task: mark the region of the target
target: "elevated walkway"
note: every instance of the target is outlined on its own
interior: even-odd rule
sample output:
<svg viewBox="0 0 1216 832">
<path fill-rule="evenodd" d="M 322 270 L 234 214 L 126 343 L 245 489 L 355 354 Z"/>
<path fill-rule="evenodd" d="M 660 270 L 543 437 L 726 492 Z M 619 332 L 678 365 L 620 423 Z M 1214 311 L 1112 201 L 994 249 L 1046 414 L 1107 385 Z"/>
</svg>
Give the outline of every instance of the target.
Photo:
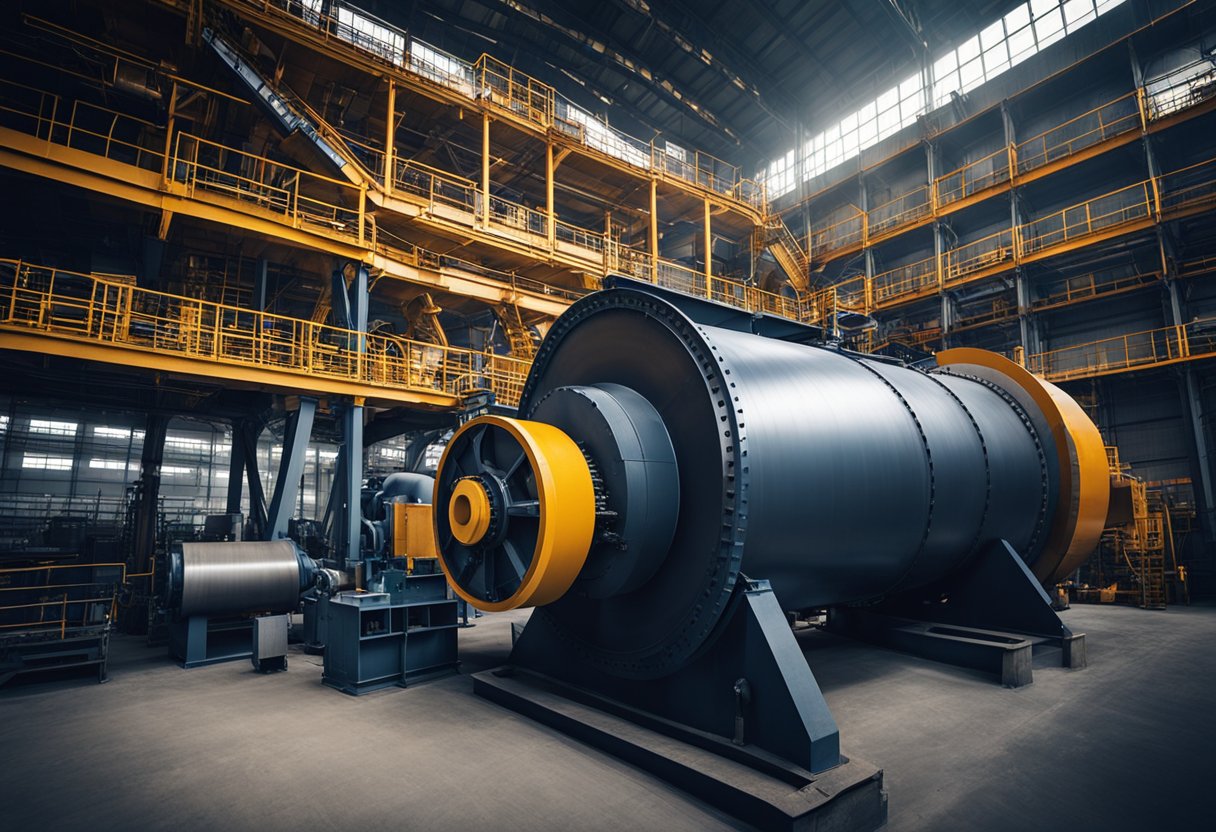
<svg viewBox="0 0 1216 832">
<path fill-rule="evenodd" d="M 458 410 L 468 395 L 488 390 L 503 404 L 515 405 L 520 397 L 530 363 L 505 356 L 419 342 L 393 336 L 365 334 L 304 320 L 137 288 L 129 281 L 33 265 L 17 260 L 0 260 L 0 349 L 48 354 L 157 371 L 174 376 L 209 379 L 292 395 L 307 393 L 356 397 L 379 406 L 406 406 Z"/>
</svg>

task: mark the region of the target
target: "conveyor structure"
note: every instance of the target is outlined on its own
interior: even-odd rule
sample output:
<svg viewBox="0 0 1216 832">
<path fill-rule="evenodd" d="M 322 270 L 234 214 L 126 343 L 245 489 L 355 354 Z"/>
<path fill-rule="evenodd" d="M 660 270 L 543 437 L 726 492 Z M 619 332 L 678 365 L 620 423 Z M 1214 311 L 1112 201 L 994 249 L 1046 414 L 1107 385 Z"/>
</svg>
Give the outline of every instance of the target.
<svg viewBox="0 0 1216 832">
<path fill-rule="evenodd" d="M 789 628 L 786 612 L 827 608 L 834 628 L 998 673 L 1008 685 L 1029 682 L 1029 651 L 1040 642 L 1060 645 L 1067 666 L 1083 666 L 1082 642 L 1054 614 L 1041 587 L 1070 573 L 1091 551 L 1103 527 L 1108 495 L 1105 455 L 1099 433 L 1072 398 L 1003 357 L 975 349 L 943 352 L 928 371 L 823 345 L 817 330 L 619 281 L 614 288 L 579 301 L 557 321 L 538 353 L 516 418 L 484 416 L 465 424 L 450 442 L 438 469 L 434 514 L 441 561 L 457 594 L 483 610 L 537 607 L 510 656 L 514 668 L 532 673 L 655 723 L 689 726 L 699 737 L 717 735 L 820 773 L 842 765 L 837 728 Z M 501 681 L 482 674 L 479 690 L 506 702 Z"/>
</svg>

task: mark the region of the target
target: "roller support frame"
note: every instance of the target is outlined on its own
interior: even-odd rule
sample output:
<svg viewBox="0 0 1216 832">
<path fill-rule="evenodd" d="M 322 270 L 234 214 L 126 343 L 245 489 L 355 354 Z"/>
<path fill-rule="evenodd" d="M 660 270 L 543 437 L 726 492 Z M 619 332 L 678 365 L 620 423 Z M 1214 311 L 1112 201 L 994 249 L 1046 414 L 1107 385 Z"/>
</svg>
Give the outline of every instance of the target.
<svg viewBox="0 0 1216 832">
<path fill-rule="evenodd" d="M 1059 617 L 1038 580 L 1009 544 L 1003 540 L 992 543 L 961 570 L 933 586 L 890 597 L 875 605 L 830 607 L 827 630 L 926 658 L 995 675 L 1005 687 L 1021 687 L 1033 683 L 1033 657 L 1046 646 L 1059 648 L 1062 667 L 1078 669 L 1086 667 L 1085 634 L 1074 633 Z"/>
</svg>

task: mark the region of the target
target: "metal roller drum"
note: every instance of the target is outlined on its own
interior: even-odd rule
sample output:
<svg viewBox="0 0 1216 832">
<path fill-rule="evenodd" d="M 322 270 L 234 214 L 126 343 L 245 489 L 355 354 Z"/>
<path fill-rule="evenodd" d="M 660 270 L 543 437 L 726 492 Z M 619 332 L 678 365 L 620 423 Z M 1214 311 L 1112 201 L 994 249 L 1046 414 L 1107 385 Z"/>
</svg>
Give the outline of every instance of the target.
<svg viewBox="0 0 1216 832">
<path fill-rule="evenodd" d="M 876 599 L 942 579 L 994 540 L 1006 539 L 1029 565 L 1045 557 L 1051 532 L 1074 500 L 1062 499 L 1060 447 L 1033 401 L 967 366 L 931 373 L 840 350 L 754 334 L 748 318 L 727 313 L 695 322 L 664 298 L 632 289 L 614 289 L 587 297 L 558 319 L 537 355 L 512 429 L 525 436 L 536 425 L 560 428 L 582 451 L 597 487 L 594 542 L 563 567 L 578 574 L 561 597 L 536 613 L 588 661 L 615 675 L 643 678 L 665 675 L 689 660 L 712 633 L 741 575 L 767 579 L 786 610 Z M 504 561 L 483 570 L 476 539 L 454 549 L 439 528 L 439 545 L 455 589 L 475 604 L 489 592 L 497 610 L 526 605 L 519 595 L 485 585 L 485 575 L 511 571 Z M 459 473 L 440 463 L 435 503 L 448 503 L 458 475 L 492 480 L 507 461 L 481 455 L 457 433 L 452 445 L 465 448 Z M 675 533 L 659 524 L 626 526 L 612 507 L 646 484 L 649 504 L 673 516 Z M 625 412 L 618 423 L 650 424 L 645 452 L 630 451 L 637 442 L 606 434 L 601 419 L 573 403 L 586 401 L 600 412 Z M 651 459 L 644 481 L 608 475 L 615 459 Z M 673 457 L 679 483 L 658 489 L 659 461 Z M 539 492 L 542 523 L 545 505 L 562 505 L 562 494 Z M 535 577 L 529 551 L 515 565 Z M 461 431 L 469 437 L 482 430 L 475 421 Z M 555 409 L 550 403 L 564 397 L 572 406 Z M 1054 548 L 1045 561 L 1060 562 Z"/>
<path fill-rule="evenodd" d="M 215 616 L 255 612 L 280 613 L 294 610 L 298 604 L 301 590 L 309 585 L 312 579 L 312 560 L 301 556 L 292 540 L 267 542 L 182 543 L 180 554 L 174 552 L 170 573 L 170 598 L 181 616 Z"/>
</svg>

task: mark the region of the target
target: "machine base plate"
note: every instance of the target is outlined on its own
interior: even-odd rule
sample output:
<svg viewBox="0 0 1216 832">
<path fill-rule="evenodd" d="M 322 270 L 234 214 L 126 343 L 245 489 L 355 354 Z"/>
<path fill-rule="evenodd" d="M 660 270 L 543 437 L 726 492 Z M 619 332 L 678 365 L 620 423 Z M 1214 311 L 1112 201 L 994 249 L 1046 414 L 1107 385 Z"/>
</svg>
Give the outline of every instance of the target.
<svg viewBox="0 0 1216 832">
<path fill-rule="evenodd" d="M 887 798 L 881 769 L 855 758 L 816 775 L 774 755 L 666 720 L 539 674 L 509 666 L 472 675 L 475 693 L 589 744 L 651 774 L 742 821 L 767 830 L 875 830 L 887 820 Z"/>
</svg>

